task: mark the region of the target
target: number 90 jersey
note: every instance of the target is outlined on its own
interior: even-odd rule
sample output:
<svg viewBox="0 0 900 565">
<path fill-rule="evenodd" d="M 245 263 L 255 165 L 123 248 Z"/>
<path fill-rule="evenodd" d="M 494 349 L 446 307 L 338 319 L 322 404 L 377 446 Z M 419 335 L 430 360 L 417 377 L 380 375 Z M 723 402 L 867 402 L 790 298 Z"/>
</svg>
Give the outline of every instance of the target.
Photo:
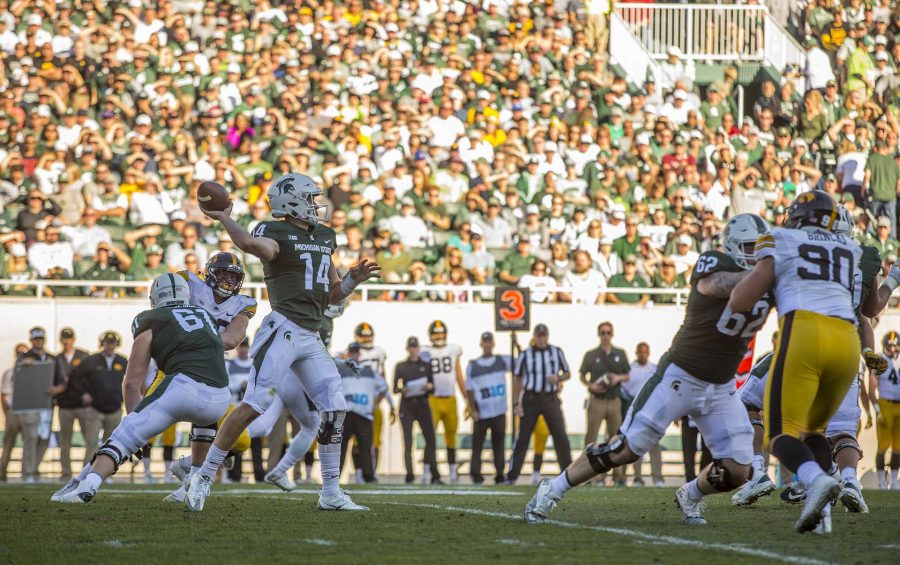
<svg viewBox="0 0 900 565">
<path fill-rule="evenodd" d="M 449 397 L 455 395 L 456 387 L 456 367 L 462 353 L 460 346 L 453 344 L 448 344 L 440 347 L 428 346 L 424 349 L 422 357 L 426 361 L 430 363 L 433 375 L 434 390 L 433 395 L 437 397 Z"/>
<path fill-rule="evenodd" d="M 215 387 L 227 387 L 229 381 L 224 362 L 224 349 L 217 327 L 208 312 L 200 307 L 186 306 L 170 308 L 158 308 L 145 311 L 136 316 L 132 325 L 132 331 L 134 338 L 148 330 L 152 330 L 151 355 L 166 376 L 181 373 L 194 380 Z"/>
<path fill-rule="evenodd" d="M 691 289 L 688 299 L 684 321 L 674 338 L 668 354 L 669 360 L 699 380 L 723 385 L 732 380 L 747 350 L 748 343 L 765 321 L 772 304 L 771 298 L 767 295 L 758 301 L 750 312 L 736 313 L 723 317 L 729 298 L 720 298 L 704 295 L 697 288 L 700 280 L 719 272 L 739 272 L 743 271 L 729 255 L 716 251 L 707 251 L 699 257 L 691 277 Z"/>
<path fill-rule="evenodd" d="M 856 272 L 862 253 L 860 246 L 851 238 L 816 228 L 794 229 L 778 228 L 758 239 L 755 252 L 756 259 L 772 258 L 775 262 L 775 278 L 774 295 L 780 318 L 795 310 L 803 310 L 841 319 L 856 323 L 853 302 Z"/>
</svg>

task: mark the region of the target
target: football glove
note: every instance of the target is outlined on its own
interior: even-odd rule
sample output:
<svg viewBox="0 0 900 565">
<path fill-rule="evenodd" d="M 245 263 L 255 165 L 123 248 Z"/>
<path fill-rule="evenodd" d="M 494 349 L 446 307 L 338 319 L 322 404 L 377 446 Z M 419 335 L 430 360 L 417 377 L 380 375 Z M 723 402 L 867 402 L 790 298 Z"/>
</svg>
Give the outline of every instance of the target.
<svg viewBox="0 0 900 565">
<path fill-rule="evenodd" d="M 868 349 L 863 352 L 863 357 L 868 368 L 880 374 L 887 370 L 888 366 L 887 360 L 883 357 L 870 349 Z"/>
</svg>

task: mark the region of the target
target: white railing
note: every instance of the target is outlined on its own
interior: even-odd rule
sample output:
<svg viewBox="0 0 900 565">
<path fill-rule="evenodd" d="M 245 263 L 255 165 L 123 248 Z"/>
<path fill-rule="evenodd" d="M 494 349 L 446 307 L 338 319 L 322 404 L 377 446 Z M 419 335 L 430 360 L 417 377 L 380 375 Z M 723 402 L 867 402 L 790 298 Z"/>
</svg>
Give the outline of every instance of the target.
<svg viewBox="0 0 900 565">
<path fill-rule="evenodd" d="M 651 73 L 658 85 L 662 78 L 659 64 L 641 42 L 631 33 L 627 24 L 617 13 L 613 12 L 610 19 L 610 33 L 611 39 L 609 48 L 611 57 L 624 69 L 631 81 L 638 85 L 643 84 Z"/>
<path fill-rule="evenodd" d="M 458 298 L 459 303 L 493 300 L 493 295 L 496 285 L 465 285 L 461 286 L 436 284 L 421 285 L 413 284 L 362 284 L 356 291 L 361 302 L 388 300 L 396 300 L 402 294 L 415 293 L 423 297 L 408 300 L 439 301 L 446 301 L 447 294 L 451 294 Z M 29 287 L 34 289 L 34 298 L 43 297 L 45 289 L 55 287 L 66 287 L 87 288 L 94 287 L 112 290 L 112 295 L 104 298 L 126 298 L 125 289 L 137 289 L 146 293 L 153 281 L 101 281 L 69 280 L 18 280 L 0 279 L 0 287 Z M 685 301 L 690 289 L 638 288 L 606 288 L 604 292 L 618 294 L 650 294 L 651 300 L 655 296 L 674 296 L 676 305 L 682 305 Z M 265 284 L 260 282 L 245 282 L 241 288 L 258 300 L 264 299 Z M 581 289 L 560 286 L 551 290 L 555 293 L 579 293 Z M 543 288 L 533 292 L 544 292 Z M 387 298 L 383 298 L 384 293 L 388 293 Z"/>
<path fill-rule="evenodd" d="M 666 59 L 669 47 L 676 46 L 683 52 L 683 59 L 694 61 L 736 61 L 768 63 L 782 71 L 787 64 L 797 64 L 802 67 L 805 62 L 805 54 L 799 45 L 769 14 L 766 6 L 746 5 L 721 5 L 711 4 L 697 5 L 675 4 L 624 3 L 616 5 L 616 11 L 631 33 L 655 59 Z"/>
</svg>

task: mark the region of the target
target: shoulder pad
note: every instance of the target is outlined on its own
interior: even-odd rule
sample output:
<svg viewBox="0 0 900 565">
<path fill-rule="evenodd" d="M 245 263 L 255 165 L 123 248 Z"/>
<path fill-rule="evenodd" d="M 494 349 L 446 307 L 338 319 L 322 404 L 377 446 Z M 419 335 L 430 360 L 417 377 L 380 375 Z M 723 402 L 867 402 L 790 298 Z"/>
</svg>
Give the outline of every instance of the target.
<svg viewBox="0 0 900 565">
<path fill-rule="evenodd" d="M 275 222 L 267 221 L 262 221 L 254 228 L 251 234 L 254 237 L 274 237 L 277 227 L 272 227 Z"/>
<path fill-rule="evenodd" d="M 179 276 L 185 280 L 185 281 L 190 282 L 192 273 L 190 271 L 184 270 L 180 270 L 182 271 L 177 271 L 175 274 Z"/>
<path fill-rule="evenodd" d="M 154 317 L 155 310 L 147 310 L 138 314 L 134 319 L 132 323 L 132 333 L 133 337 L 137 337 L 141 333 L 150 328 L 150 323 Z"/>
<path fill-rule="evenodd" d="M 691 276 L 691 282 L 692 284 L 716 272 L 738 272 L 742 270 L 729 255 L 718 251 L 707 251 L 700 255 L 697 261 Z"/>
<path fill-rule="evenodd" d="M 243 295 L 239 295 L 244 303 L 243 309 L 237 315 L 244 315 L 248 317 L 248 319 L 252 319 L 255 315 L 257 311 L 257 303 L 254 298 Z"/>
</svg>

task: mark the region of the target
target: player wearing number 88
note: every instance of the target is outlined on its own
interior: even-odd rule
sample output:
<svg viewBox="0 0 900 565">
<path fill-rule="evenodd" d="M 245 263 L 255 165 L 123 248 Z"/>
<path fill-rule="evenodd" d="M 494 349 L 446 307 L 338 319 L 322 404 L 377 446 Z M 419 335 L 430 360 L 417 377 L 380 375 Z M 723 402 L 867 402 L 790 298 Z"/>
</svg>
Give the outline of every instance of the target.
<svg viewBox="0 0 900 565">
<path fill-rule="evenodd" d="M 192 477 L 185 502 L 189 510 L 201 511 L 216 472 L 239 434 L 272 404 L 282 378 L 297 378 L 322 415 L 318 437 L 323 487 L 318 507 L 327 510 L 367 510 L 355 504 L 339 487 L 340 450 L 343 424 L 347 408 L 341 385 L 341 378 L 333 359 L 324 346 L 318 334 L 326 306 L 341 302 L 351 295 L 358 284 L 379 274 L 378 265 L 364 259 L 341 280 L 330 258 L 336 247 L 335 231 L 321 224 L 323 192 L 310 177 L 300 174 L 288 174 L 277 179 L 269 188 L 267 194 L 275 221 L 261 222 L 250 235 L 230 217 L 231 207 L 221 212 L 203 210 L 206 215 L 221 222 L 238 248 L 259 258 L 264 264 L 265 281 L 273 310 L 264 320 L 251 348 L 254 362 L 244 400 L 224 421 L 200 471 Z"/>
<path fill-rule="evenodd" d="M 190 287 L 182 277 L 166 273 L 154 281 L 150 292 L 151 310 L 144 311 L 135 318 L 132 328 L 134 341 L 123 385 L 127 415 L 77 477 L 54 495 L 53 500 L 62 502 L 87 503 L 95 497 L 103 480 L 115 473 L 119 467 L 152 438 L 178 421 L 188 421 L 201 428 L 211 428 L 225 413 L 231 402 L 222 341 L 215 323 L 204 309 L 190 305 Z M 141 386 L 147 373 L 151 356 L 166 376 L 154 392 L 141 399 Z"/>
<path fill-rule="evenodd" d="M 702 514 L 704 496 L 718 492 L 728 492 L 741 486 L 748 478 L 752 456 L 753 431 L 739 397 L 735 393 L 734 374 L 746 351 L 748 342 L 765 321 L 772 301 L 764 296 L 740 311 L 726 312 L 726 306 L 732 290 L 746 275 L 755 260 L 747 252 L 757 239 L 768 232 L 768 227 L 761 218 L 743 214 L 731 219 L 725 230 L 728 254 L 717 251 L 709 251 L 700 256 L 691 278 L 691 287 L 684 320 L 667 354 L 662 358 L 655 374 L 646 383 L 631 405 L 617 436 L 606 443 L 587 445 L 584 453 L 558 477 L 549 482 L 543 481 L 525 512 L 526 521 L 533 523 L 545 521 L 551 511 L 569 489 L 599 475 L 637 460 L 660 441 L 670 423 L 687 415 L 694 419 L 712 453 L 714 461 L 693 480 L 677 490 L 676 499 L 686 524 L 701 525 L 707 523 Z"/>
<path fill-rule="evenodd" d="M 862 253 L 859 245 L 846 235 L 834 232 L 839 216 L 838 206 L 827 193 L 813 191 L 798 196 L 789 208 L 786 226 L 760 238 L 756 245 L 756 264 L 752 272 L 732 293 L 729 306 L 734 311 L 746 310 L 766 293 L 773 292 L 779 313 L 779 336 L 766 389 L 764 410 L 766 433 L 770 451 L 786 466 L 797 475 L 809 494 L 796 526 L 797 531 L 830 532 L 830 502 L 840 491 L 840 484 L 826 473 L 831 465 L 831 448 L 823 433 L 828 422 L 841 403 L 857 373 L 860 351 L 853 300 L 855 275 Z"/>
</svg>

